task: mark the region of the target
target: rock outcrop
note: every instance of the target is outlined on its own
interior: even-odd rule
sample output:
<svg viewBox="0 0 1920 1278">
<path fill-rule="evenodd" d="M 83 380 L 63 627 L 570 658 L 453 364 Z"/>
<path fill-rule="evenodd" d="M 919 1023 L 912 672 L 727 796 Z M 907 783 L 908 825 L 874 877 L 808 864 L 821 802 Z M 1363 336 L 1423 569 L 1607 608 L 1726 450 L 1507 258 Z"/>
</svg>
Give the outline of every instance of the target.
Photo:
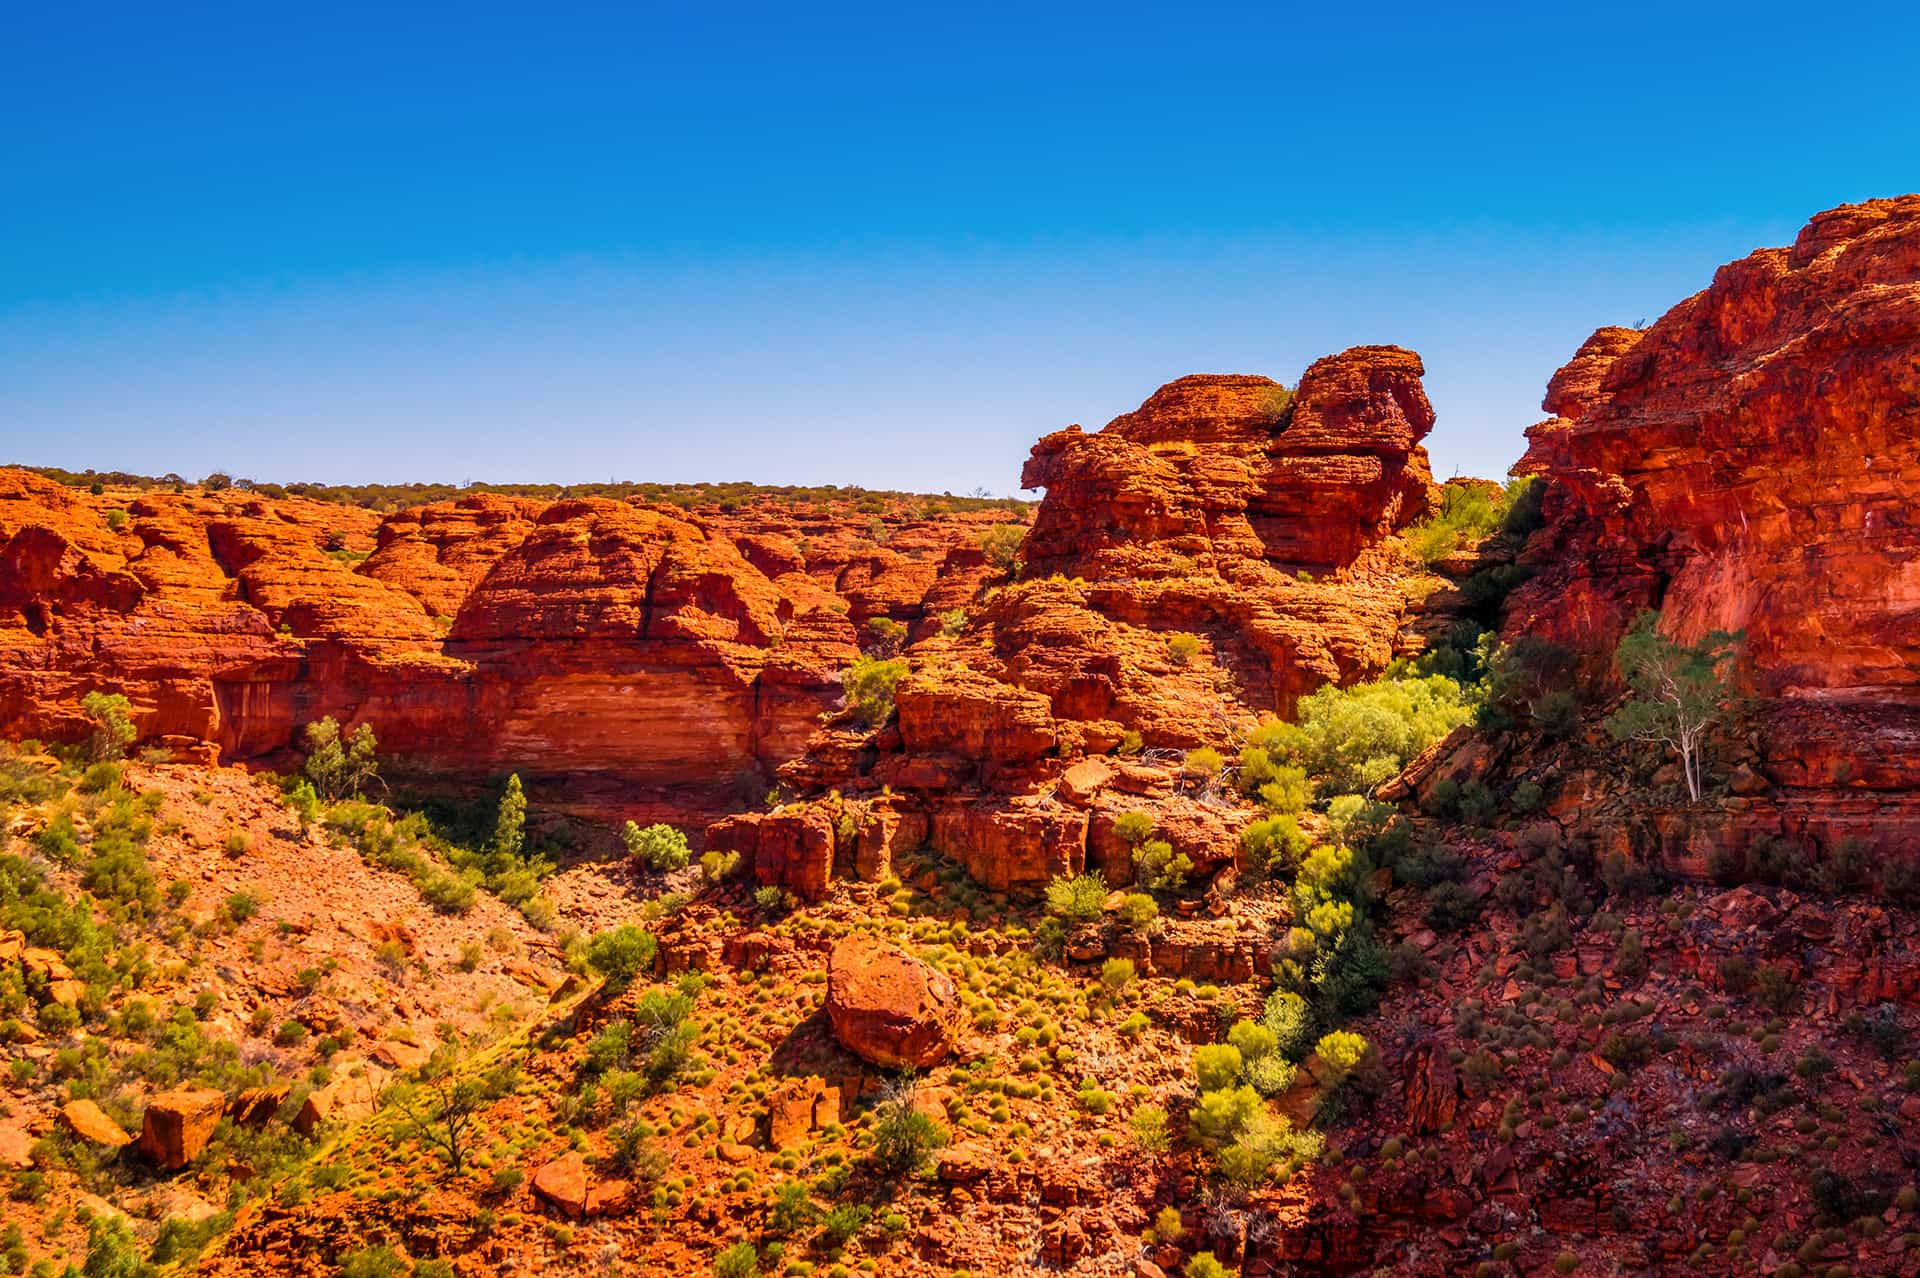
<svg viewBox="0 0 1920 1278">
<path fill-rule="evenodd" d="M 177 1170 L 188 1165 L 203 1151 L 225 1113 L 227 1105 L 225 1095 L 217 1089 L 181 1089 L 157 1094 L 151 1098 L 145 1111 L 139 1145 L 140 1152 L 157 1166 L 165 1170 Z"/>
<path fill-rule="evenodd" d="M 956 988 L 948 976 L 891 946 L 865 937 L 851 937 L 836 944 L 829 955 L 826 1012 L 838 1041 L 857 1056 L 883 1068 L 924 1068 L 940 1063 L 952 1049 L 961 1009 Z"/>
<path fill-rule="evenodd" d="M 0 469 L 0 736 L 76 739 L 88 730 L 78 702 L 95 688 L 126 693 L 142 740 L 187 756 L 284 766 L 302 725 L 324 715 L 373 724 L 394 769 L 477 780 L 519 770 L 547 804 L 601 816 L 702 820 L 764 793 L 774 769 L 802 752 L 821 715 L 840 702 L 840 673 L 857 655 L 868 618 L 922 624 L 935 583 L 947 591 L 983 574 L 979 534 L 1004 511 L 933 515 L 894 506 L 875 513 L 846 503 L 699 511 L 594 498 L 543 503 L 486 494 L 387 515 L 295 497 L 269 498 L 243 491 L 83 491 L 19 470 Z"/>
<path fill-rule="evenodd" d="M 1912 497 L 1920 482 L 1920 195 L 1836 208 L 1811 220 L 1790 249 L 1764 249 L 1718 270 L 1710 287 L 1681 303 L 1647 330 L 1601 329 L 1552 380 L 1544 407 L 1557 416 L 1532 428 L 1522 469 L 1544 476 L 1546 523 L 1525 556 L 1536 574 L 1510 601 L 1507 632 L 1545 635 L 1582 651 L 1603 671 L 1614 642 L 1638 610 L 1658 607 L 1666 630 L 1685 640 L 1714 629 L 1745 630 L 1744 671 L 1759 699 L 1765 773 L 1780 793 L 1742 820 L 1828 841 L 1854 834 L 1920 846 L 1920 530 Z"/>
<path fill-rule="evenodd" d="M 835 875 L 873 876 L 834 829 L 842 801 L 885 790 L 930 845 L 993 890 L 1034 890 L 1053 878 L 1098 869 L 1113 887 L 1132 881 L 1131 851 L 1112 834 L 1113 818 L 1132 808 L 1152 811 L 1162 834 L 1203 873 L 1238 856 L 1237 824 L 1230 807 L 1178 775 L 1177 755 L 1197 746 L 1226 747 L 1261 714 L 1290 714 L 1299 697 L 1327 683 L 1369 678 L 1443 628 L 1447 582 L 1412 561 L 1393 534 L 1426 513 L 1436 496 L 1421 440 L 1434 423 L 1416 354 L 1396 347 L 1360 347 L 1315 362 L 1293 392 L 1262 376 L 1193 376 L 1171 383 L 1096 434 L 1072 426 L 1036 444 L 1022 483 L 1047 490 L 1015 566 L 974 597 L 963 626 L 920 629 L 895 692 L 898 722 L 877 733 L 837 725 L 819 732 L 780 775 L 797 794 L 836 797 L 731 819 L 708 830 L 708 842 L 753 858 L 758 879 L 815 898 Z"/>
<path fill-rule="evenodd" d="M 1388 535 L 1425 514 L 1434 496 L 1422 440 L 1434 423 L 1417 354 L 1397 347 L 1358 347 L 1313 363 L 1293 392 L 1262 376 L 1194 376 L 1171 383 L 1094 435 L 1073 427 L 1041 439 L 1023 473 L 1023 485 L 1048 490 L 1024 549 L 1026 578 L 1061 575 L 1088 583 L 1074 605 L 1098 615 L 1075 643 L 1059 613 L 1062 591 L 1046 591 L 1010 602 L 996 619 L 1002 651 L 1027 653 L 1019 682 L 1071 700 L 1071 718 L 1111 718 L 1187 745 L 1212 735 L 1205 723 L 1157 701 L 1154 656 L 1130 643 L 1135 631 L 1189 631 L 1206 636 L 1215 661 L 1231 670 L 1242 698 L 1257 709 L 1289 713 L 1297 697 L 1328 681 L 1346 681 L 1385 665 L 1394 654 L 1406 607 L 1398 560 L 1375 552 Z"/>
<path fill-rule="evenodd" d="M 66 1102 L 59 1111 L 63 1126 L 80 1140 L 112 1149 L 120 1149 L 134 1140 L 92 1099 L 79 1099 Z"/>
</svg>

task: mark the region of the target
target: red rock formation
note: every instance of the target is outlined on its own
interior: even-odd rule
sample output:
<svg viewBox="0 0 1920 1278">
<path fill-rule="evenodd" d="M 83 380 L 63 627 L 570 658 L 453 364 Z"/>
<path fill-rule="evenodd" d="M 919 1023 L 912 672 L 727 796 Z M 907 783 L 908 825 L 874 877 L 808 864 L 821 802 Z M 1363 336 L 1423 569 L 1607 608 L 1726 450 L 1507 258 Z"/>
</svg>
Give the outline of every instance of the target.
<svg viewBox="0 0 1920 1278">
<path fill-rule="evenodd" d="M 205 1148 L 226 1110 L 226 1097 L 220 1090 L 187 1088 L 160 1093 L 151 1098 L 145 1111 L 139 1145 L 140 1152 L 161 1169 L 178 1170 L 194 1160 Z"/>
<path fill-rule="evenodd" d="M 75 738 L 86 730 L 77 702 L 94 687 L 126 692 L 144 738 L 233 760 L 289 763 L 300 726 L 324 715 L 374 725 L 394 769 L 478 780 L 517 770 L 546 804 L 607 816 L 711 818 L 762 796 L 776 773 L 801 792 L 897 790 L 872 832 L 840 834 L 841 813 L 799 810 L 721 825 L 714 837 L 751 858 L 758 879 L 813 897 L 838 873 L 881 874 L 905 839 L 929 838 L 993 885 L 1028 887 L 1087 865 L 1090 831 L 1109 818 L 1052 798 L 1053 779 L 1074 760 L 1115 750 L 1131 731 L 1153 749 L 1223 743 L 1231 720 L 1279 709 L 1322 682 L 1364 677 L 1417 643 L 1399 553 L 1382 540 L 1426 508 L 1431 486 L 1419 441 L 1433 422 L 1412 352 L 1369 346 L 1316 362 L 1293 394 L 1256 376 L 1182 378 L 1093 436 L 1072 428 L 1040 442 L 1026 480 L 1050 487 L 1025 550 L 1024 579 L 997 590 L 979 538 L 1006 513 L 763 503 L 697 513 L 644 502 L 473 497 L 388 515 L 231 490 L 86 494 L 19 472 L 0 472 L 0 733 Z M 911 674 L 898 688 L 899 724 L 876 735 L 819 721 L 841 702 L 840 674 L 872 639 L 865 622 L 883 616 L 912 628 Z M 1191 825 L 1198 865 L 1233 856 L 1225 823 Z M 1126 858 L 1103 846 L 1097 860 L 1118 875 Z"/>
<path fill-rule="evenodd" d="M 1603 328 L 1553 380 L 1545 406 L 1559 416 L 1532 429 L 1524 468 L 1547 476 L 1546 527 L 1528 548 L 1538 575 L 1512 598 L 1507 630 L 1549 635 L 1603 658 L 1638 609 L 1659 607 L 1667 629 L 1685 639 L 1713 629 L 1745 629 L 1747 670 L 1764 707 L 1765 769 L 1789 800 L 1781 820 L 1832 836 L 1849 830 L 1920 842 L 1920 531 L 1911 510 L 1920 477 L 1920 195 L 1842 207 L 1814 217 L 1790 249 L 1764 249 L 1720 269 L 1709 288 L 1677 305 L 1646 332 Z"/>
<path fill-rule="evenodd" d="M 826 1011 L 838 1041 L 858 1056 L 884 1068 L 927 1067 L 938 1063 L 950 1053 L 961 1010 L 956 987 L 946 975 L 886 944 L 862 935 L 837 942 L 829 957 Z"/>
<path fill-rule="evenodd" d="M 1001 514 L 858 513 L 844 503 L 818 504 L 806 515 L 767 515 L 759 543 L 742 531 L 753 511 L 694 516 L 673 507 L 591 500 L 540 503 L 485 495 L 386 516 L 298 498 L 270 499 L 244 492 L 83 492 L 16 470 L 0 470 L 0 735 L 76 739 L 87 730 L 78 701 L 96 687 L 128 694 L 143 741 L 163 740 L 189 754 L 203 741 L 227 760 L 285 762 L 301 725 L 325 715 L 374 725 L 394 768 L 476 779 L 518 769 L 548 803 L 605 815 L 707 818 L 764 792 L 773 769 L 797 754 L 841 695 L 839 673 L 857 656 L 855 621 L 884 613 L 917 622 L 930 581 L 954 555 L 978 576 L 980 528 Z M 812 546 L 785 559 L 766 547 L 803 526 Z"/>
</svg>

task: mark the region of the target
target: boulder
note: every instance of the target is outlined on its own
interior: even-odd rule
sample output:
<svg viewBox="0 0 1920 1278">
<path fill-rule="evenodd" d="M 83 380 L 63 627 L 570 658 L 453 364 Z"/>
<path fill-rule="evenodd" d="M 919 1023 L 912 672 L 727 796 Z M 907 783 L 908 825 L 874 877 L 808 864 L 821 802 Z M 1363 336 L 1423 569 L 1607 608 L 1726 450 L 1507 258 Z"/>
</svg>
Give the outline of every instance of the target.
<svg viewBox="0 0 1920 1278">
<path fill-rule="evenodd" d="M 117 1149 L 132 1143 L 133 1139 L 91 1099 L 80 1099 L 67 1102 L 60 1111 L 62 1122 L 77 1137 L 90 1143 Z"/>
<path fill-rule="evenodd" d="M 811 1076 L 787 1080 L 773 1093 L 768 1102 L 768 1142 L 773 1149 L 784 1149 L 804 1141 L 815 1131 L 840 1121 L 841 1092 L 823 1079 Z"/>
<path fill-rule="evenodd" d="M 139 1146 L 142 1154 L 162 1169 L 175 1170 L 185 1167 L 204 1150 L 226 1110 L 226 1096 L 217 1089 L 180 1089 L 157 1094 L 150 1101 L 145 1112 Z"/>
<path fill-rule="evenodd" d="M 634 1194 L 631 1182 L 621 1179 L 594 1181 L 581 1152 L 573 1151 L 542 1165 L 532 1177 L 532 1188 L 537 1199 L 567 1219 L 584 1219 L 621 1211 L 628 1207 Z"/>
<path fill-rule="evenodd" d="M 277 1086 L 247 1088 L 238 1093 L 228 1108 L 228 1116 L 241 1126 L 258 1127 L 270 1121 L 289 1097 L 290 1085 L 282 1084 Z"/>
<path fill-rule="evenodd" d="M 585 1216 L 589 1198 L 589 1178 L 584 1156 L 577 1150 L 541 1165 L 532 1176 L 532 1189 L 538 1199 L 569 1219 L 579 1219 Z"/>
<path fill-rule="evenodd" d="M 852 936 L 837 943 L 829 955 L 826 1011 L 839 1042 L 856 1055 L 883 1068 L 928 1067 L 946 1058 L 953 1046 L 962 1008 L 953 982 L 941 972 L 889 945 L 869 938 Z"/>
</svg>

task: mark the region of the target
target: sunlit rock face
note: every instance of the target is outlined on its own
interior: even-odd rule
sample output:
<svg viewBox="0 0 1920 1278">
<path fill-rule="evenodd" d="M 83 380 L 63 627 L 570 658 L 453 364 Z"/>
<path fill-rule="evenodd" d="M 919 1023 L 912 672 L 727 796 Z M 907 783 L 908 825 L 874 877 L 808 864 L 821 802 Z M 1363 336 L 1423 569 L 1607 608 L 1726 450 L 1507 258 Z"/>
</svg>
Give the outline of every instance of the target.
<svg viewBox="0 0 1920 1278">
<path fill-rule="evenodd" d="M 1532 428 L 1523 468 L 1547 477 L 1546 526 L 1529 549 L 1539 574 L 1513 598 L 1508 631 L 1547 634 L 1602 658 L 1636 611 L 1658 606 L 1670 631 L 1688 639 L 1713 629 L 1744 629 L 1748 676 L 1763 698 L 1767 771 L 1787 792 L 1786 823 L 1914 840 L 1920 832 L 1920 522 L 1913 495 L 1920 490 L 1920 196 L 1841 207 L 1814 217 L 1790 248 L 1762 250 L 1718 270 L 1710 287 L 1679 304 L 1646 331 L 1601 329 L 1553 380 L 1544 406 L 1557 416 Z"/>
</svg>

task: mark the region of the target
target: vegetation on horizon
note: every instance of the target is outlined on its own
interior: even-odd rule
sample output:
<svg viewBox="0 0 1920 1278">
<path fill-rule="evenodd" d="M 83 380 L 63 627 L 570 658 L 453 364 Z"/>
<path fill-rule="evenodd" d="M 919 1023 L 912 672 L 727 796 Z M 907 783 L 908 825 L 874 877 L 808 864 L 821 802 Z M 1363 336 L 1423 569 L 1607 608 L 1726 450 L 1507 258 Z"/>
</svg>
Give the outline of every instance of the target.
<svg viewBox="0 0 1920 1278">
<path fill-rule="evenodd" d="M 993 496 L 980 491 L 969 495 L 915 493 L 896 490 L 873 490 L 854 485 L 765 485 L 742 481 L 675 483 L 621 481 L 569 484 L 471 482 L 463 485 L 443 483 L 366 484 L 276 483 L 237 478 L 217 472 L 197 481 L 171 473 L 159 477 L 120 472 L 72 471 L 50 466 L 20 467 L 59 483 L 79 488 L 129 487 L 142 490 L 203 488 L 208 491 L 241 490 L 272 498 L 300 497 L 386 513 L 482 494 L 532 498 L 549 501 L 587 496 L 664 502 L 687 509 L 715 506 L 726 512 L 761 503 L 795 506 L 850 502 L 861 513 L 880 514 L 893 505 L 919 505 L 921 516 L 997 510 L 1023 514 L 1035 503 L 1017 498 Z"/>
</svg>

